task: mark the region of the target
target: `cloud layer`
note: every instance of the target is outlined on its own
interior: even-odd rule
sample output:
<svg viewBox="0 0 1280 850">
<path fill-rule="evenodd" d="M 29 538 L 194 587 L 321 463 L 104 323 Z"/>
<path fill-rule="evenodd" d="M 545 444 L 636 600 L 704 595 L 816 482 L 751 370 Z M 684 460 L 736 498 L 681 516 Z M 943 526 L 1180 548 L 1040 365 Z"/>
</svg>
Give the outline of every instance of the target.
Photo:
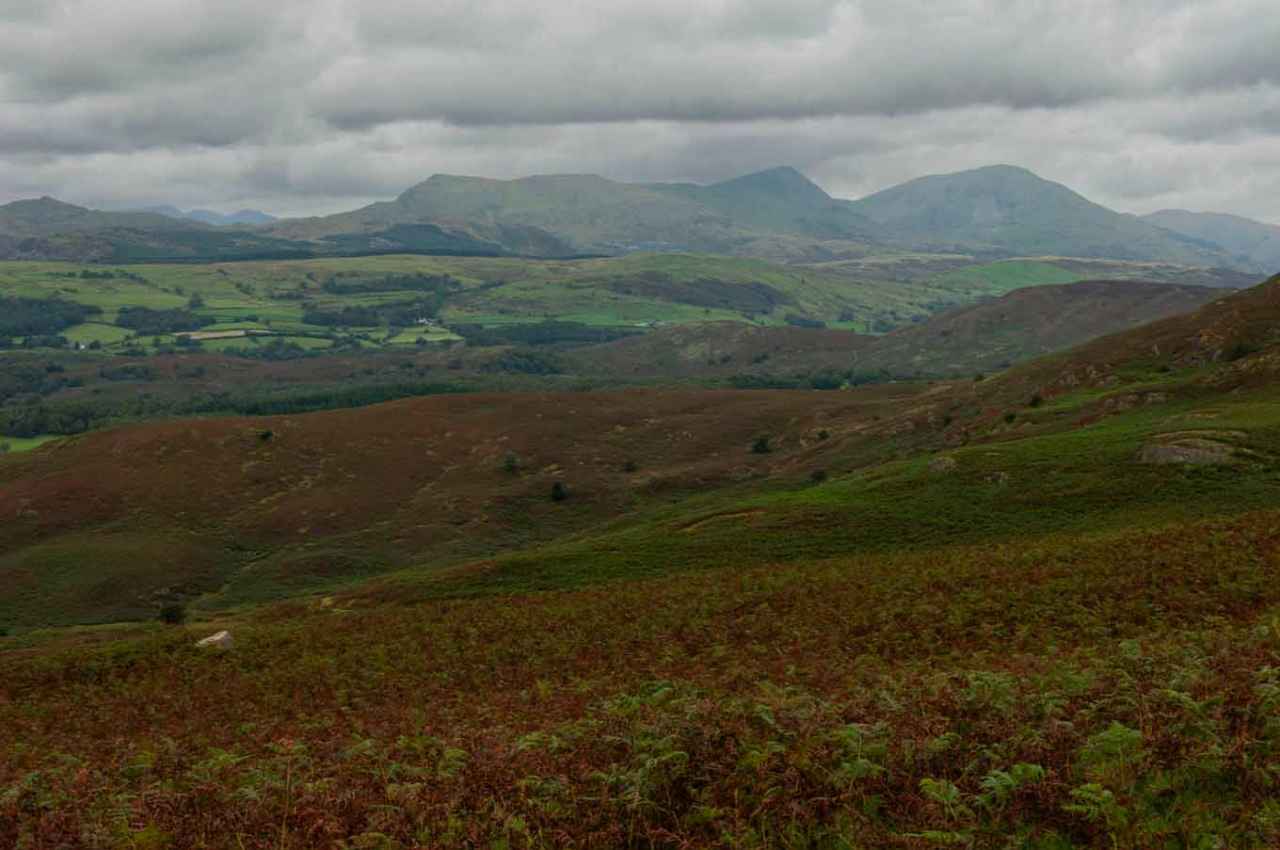
<svg viewBox="0 0 1280 850">
<path fill-rule="evenodd" d="M 437 171 L 509 176 L 551 172 L 595 172 L 619 179 L 712 180 L 782 163 L 796 165 L 837 195 L 856 196 L 917 175 L 999 162 L 1022 164 L 1118 208 L 1140 212 L 1167 206 L 1220 209 L 1280 222 L 1280 22 L 1272 0 L 831 0 L 447 0 L 416 4 L 395 0 L 60 0 L 0 0 L 0 200 L 45 193 L 84 203 L 117 206 L 147 203 L 233 207 L 253 205 L 288 214 L 332 210 L 391 195 Z"/>
</svg>

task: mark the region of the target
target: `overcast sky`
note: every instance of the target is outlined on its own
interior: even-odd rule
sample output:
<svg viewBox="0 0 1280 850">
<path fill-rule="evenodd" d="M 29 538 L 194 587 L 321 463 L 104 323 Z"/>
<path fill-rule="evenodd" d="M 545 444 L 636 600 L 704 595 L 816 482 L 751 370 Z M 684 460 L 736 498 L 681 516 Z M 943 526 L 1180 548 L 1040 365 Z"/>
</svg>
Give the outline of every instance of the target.
<svg viewBox="0 0 1280 850">
<path fill-rule="evenodd" d="M 512 177 L 534 173 L 591 172 L 622 180 L 716 180 L 784 163 L 799 168 L 837 197 L 856 197 L 915 176 L 1002 162 L 1022 165 L 1122 211 L 1146 212 L 1167 206 L 1226 211 L 1280 223 L 1280 0 L 514 0 L 0 0 L 0 201 L 46 194 L 91 206 L 165 203 L 228 210 L 251 205 L 280 215 L 335 211 L 392 196 L 436 172 Z"/>
</svg>

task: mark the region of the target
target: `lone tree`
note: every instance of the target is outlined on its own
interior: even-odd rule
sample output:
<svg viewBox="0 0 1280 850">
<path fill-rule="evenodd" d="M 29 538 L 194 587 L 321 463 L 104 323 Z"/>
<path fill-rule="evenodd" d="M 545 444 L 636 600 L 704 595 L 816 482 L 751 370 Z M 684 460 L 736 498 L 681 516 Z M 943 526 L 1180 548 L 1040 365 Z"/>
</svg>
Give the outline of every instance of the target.
<svg viewBox="0 0 1280 850">
<path fill-rule="evenodd" d="M 557 481 L 552 484 L 550 496 L 553 501 L 559 502 L 566 500 L 569 495 L 568 489 L 563 482 Z"/>
</svg>

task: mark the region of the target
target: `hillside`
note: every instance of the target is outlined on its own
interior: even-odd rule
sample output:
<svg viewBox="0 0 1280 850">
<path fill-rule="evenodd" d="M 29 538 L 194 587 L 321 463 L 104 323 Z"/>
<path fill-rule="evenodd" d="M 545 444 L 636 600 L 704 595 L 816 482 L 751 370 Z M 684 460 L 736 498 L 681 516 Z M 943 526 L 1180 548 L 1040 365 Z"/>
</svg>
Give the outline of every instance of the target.
<svg viewBox="0 0 1280 850">
<path fill-rule="evenodd" d="M 469 394 L 411 399 L 373 407 L 292 417 L 228 418 L 161 422 L 97 432 L 0 460 L 0 513 L 11 518 L 0 530 L 0 623 L 11 627 L 145 617 L 160 599 L 202 596 L 217 606 L 271 598 L 373 574 L 419 560 L 446 563 L 478 558 L 552 539 L 693 493 L 713 491 L 794 462 L 786 455 L 752 454 L 752 442 L 767 433 L 779 448 L 812 445 L 823 427 L 847 429 L 875 418 L 894 419 L 909 412 L 914 388 L 886 386 L 860 395 L 689 391 L 679 392 Z M 557 480 L 568 487 L 574 499 L 561 506 L 546 497 Z"/>
<path fill-rule="evenodd" d="M 953 377 L 995 372 L 1048 353 L 1063 351 L 1088 340 L 1169 316 L 1188 312 L 1224 294 L 1221 289 L 1133 280 L 1038 284 L 952 310 L 879 336 L 792 327 L 762 327 L 729 322 L 690 324 L 661 328 L 642 335 L 575 350 L 565 357 L 577 372 L 616 378 L 722 379 L 746 386 L 782 385 L 789 377 L 803 384 L 879 380 L 891 377 Z M 985 267 L 993 282 L 1000 280 L 1000 270 Z"/>
<path fill-rule="evenodd" d="M 857 359 L 858 353 L 874 345 L 877 338 L 841 330 L 752 325 L 739 322 L 710 322 L 658 328 L 652 332 L 570 351 L 563 357 L 578 374 L 623 379 L 671 380 L 720 378 L 750 384 L 754 375 L 764 387 L 792 376 L 819 377 L 835 381 L 838 386 Z"/>
<path fill-rule="evenodd" d="M 922 177 L 850 203 L 851 210 L 875 222 L 894 244 L 935 251 L 991 251 L 1023 256 L 1047 255 L 1175 262 L 1190 265 L 1233 265 L 1232 259 L 1220 249 L 1095 204 L 1062 185 L 1047 181 L 1024 169 L 1011 166 L 998 165 L 957 173 Z"/>
<path fill-rule="evenodd" d="M 1280 840 L 1280 815 L 1264 765 L 1273 763 L 1280 645 L 1280 400 L 1280 280 L 987 380 L 829 392 L 637 392 L 454 396 L 303 416 L 177 420 L 102 431 L 0 459 L 0 641 L 0 817 L 0 845 L 50 848 L 109 840 L 133 847 L 427 846 L 434 847 L 1006 847 L 1011 837 L 1031 848 L 1225 846 L 1264 850 Z M 38 624 L 153 618 L 161 603 L 186 599 L 193 621 L 32 630 Z M 1093 383 L 1063 381 L 1037 400 L 1027 387 L 1075 363 L 1096 368 Z M 229 628 L 231 648 L 202 651 L 195 640 Z M 1220 346 L 1253 339 L 1256 350 L 1227 361 Z"/>
<path fill-rule="evenodd" d="M 996 299 L 950 311 L 920 324 L 901 328 L 881 337 L 853 355 L 854 368 L 865 372 L 884 370 L 896 375 L 967 375 L 998 370 L 1041 355 L 1066 349 L 1091 339 L 1159 319 L 1188 312 L 1222 295 L 1222 291 L 1198 286 L 1186 286 L 1126 280 L 1114 281 L 1099 280 L 1019 289 Z"/>
<path fill-rule="evenodd" d="M 1236 262 L 1253 266 L 1270 274 L 1280 270 L 1280 227 L 1229 214 L 1191 212 L 1184 210 L 1163 210 L 1144 216 L 1143 220 L 1155 225 L 1219 247 L 1233 257 Z"/>
<path fill-rule="evenodd" d="M 1126 332 L 1104 336 L 1063 353 L 1015 369 L 1000 379 L 1010 384 L 1043 384 L 1054 392 L 1070 392 L 1081 386 L 1110 386 L 1132 374 L 1161 373 L 1217 365 L 1221 368 L 1208 374 L 1232 382 L 1270 381 L 1280 370 L 1280 275 L 1257 286 L 1214 300 L 1197 310 L 1163 319 Z"/>
<path fill-rule="evenodd" d="M 1280 278 L 1187 313 L 1094 341 L 987 381 L 869 387 L 831 393 L 666 391 L 444 395 L 303 416 L 165 421 L 93 433 L 0 460 L 0 514 L 21 518 L 0 528 L 1 609 L 10 622 L 32 626 L 55 612 L 62 623 L 136 614 L 167 594 L 211 594 L 210 605 L 268 597 L 403 565 L 480 558 L 595 527 L 606 541 L 641 526 L 604 524 L 628 514 L 643 525 L 643 511 L 693 498 L 678 514 L 793 486 L 817 469 L 867 470 L 949 445 L 1017 440 L 1068 441 L 1078 426 L 1134 407 L 1113 400 L 1150 395 L 1159 402 L 1114 437 L 1132 448 L 1192 407 L 1227 403 L 1227 388 L 1272 393 L 1280 343 Z M 1025 293 L 979 308 L 978 317 L 1029 303 L 1078 304 L 1082 310 L 1143 310 L 1123 284 L 1089 283 L 1069 292 Z M 725 330 L 725 350 L 787 359 L 789 331 Z M 816 349 L 858 363 L 875 342 L 829 331 L 826 346 L 805 342 L 801 357 Z M 128 571 L 129 581 L 116 584 L 85 583 L 82 563 Z M 1140 284 L 1169 308 L 1180 299 L 1202 299 L 1205 294 Z M 567 484 L 576 500 L 563 506 L 545 499 L 554 481 Z M 677 347 L 675 333 L 624 345 Z M 948 320 L 959 333 L 982 323 L 962 312 Z M 695 364 L 714 349 L 694 338 Z M 1146 490 L 1133 492 L 1134 505 L 1155 505 Z M 903 522 L 885 502 L 880 522 Z M 768 451 L 752 451 L 753 440 L 768 436 Z M 1034 393 L 1052 403 L 1024 408 Z M 1062 462 L 1092 464 L 1088 454 Z"/>
</svg>

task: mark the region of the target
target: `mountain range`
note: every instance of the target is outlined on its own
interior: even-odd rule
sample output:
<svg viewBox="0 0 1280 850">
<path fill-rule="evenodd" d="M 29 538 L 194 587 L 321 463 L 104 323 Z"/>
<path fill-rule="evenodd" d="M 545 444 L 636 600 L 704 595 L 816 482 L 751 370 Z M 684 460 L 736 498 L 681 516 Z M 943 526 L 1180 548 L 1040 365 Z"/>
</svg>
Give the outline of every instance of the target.
<svg viewBox="0 0 1280 850">
<path fill-rule="evenodd" d="M 45 198 L 0 206 L 0 258 L 106 261 L 418 253 L 545 257 L 624 254 L 637 251 L 718 253 L 742 256 L 770 256 L 782 252 L 803 255 L 905 251 L 967 254 L 985 257 L 1032 256 L 1098 257 L 1269 272 L 1280 263 L 1280 228 L 1234 216 L 1167 211 L 1141 217 L 1115 212 L 1020 167 L 997 165 L 951 174 L 922 177 L 855 201 L 835 199 L 794 168 L 779 167 L 714 184 L 617 182 L 593 175 L 541 175 L 511 180 L 435 175 L 388 201 L 329 216 L 275 220 L 251 210 L 226 216 L 166 207 L 147 212 L 99 212 Z"/>
<path fill-rule="evenodd" d="M 1229 214 L 1192 212 L 1184 210 L 1163 210 L 1143 217 L 1144 221 L 1216 247 L 1229 253 L 1240 263 L 1264 269 L 1280 269 L 1280 227 Z"/>
</svg>

